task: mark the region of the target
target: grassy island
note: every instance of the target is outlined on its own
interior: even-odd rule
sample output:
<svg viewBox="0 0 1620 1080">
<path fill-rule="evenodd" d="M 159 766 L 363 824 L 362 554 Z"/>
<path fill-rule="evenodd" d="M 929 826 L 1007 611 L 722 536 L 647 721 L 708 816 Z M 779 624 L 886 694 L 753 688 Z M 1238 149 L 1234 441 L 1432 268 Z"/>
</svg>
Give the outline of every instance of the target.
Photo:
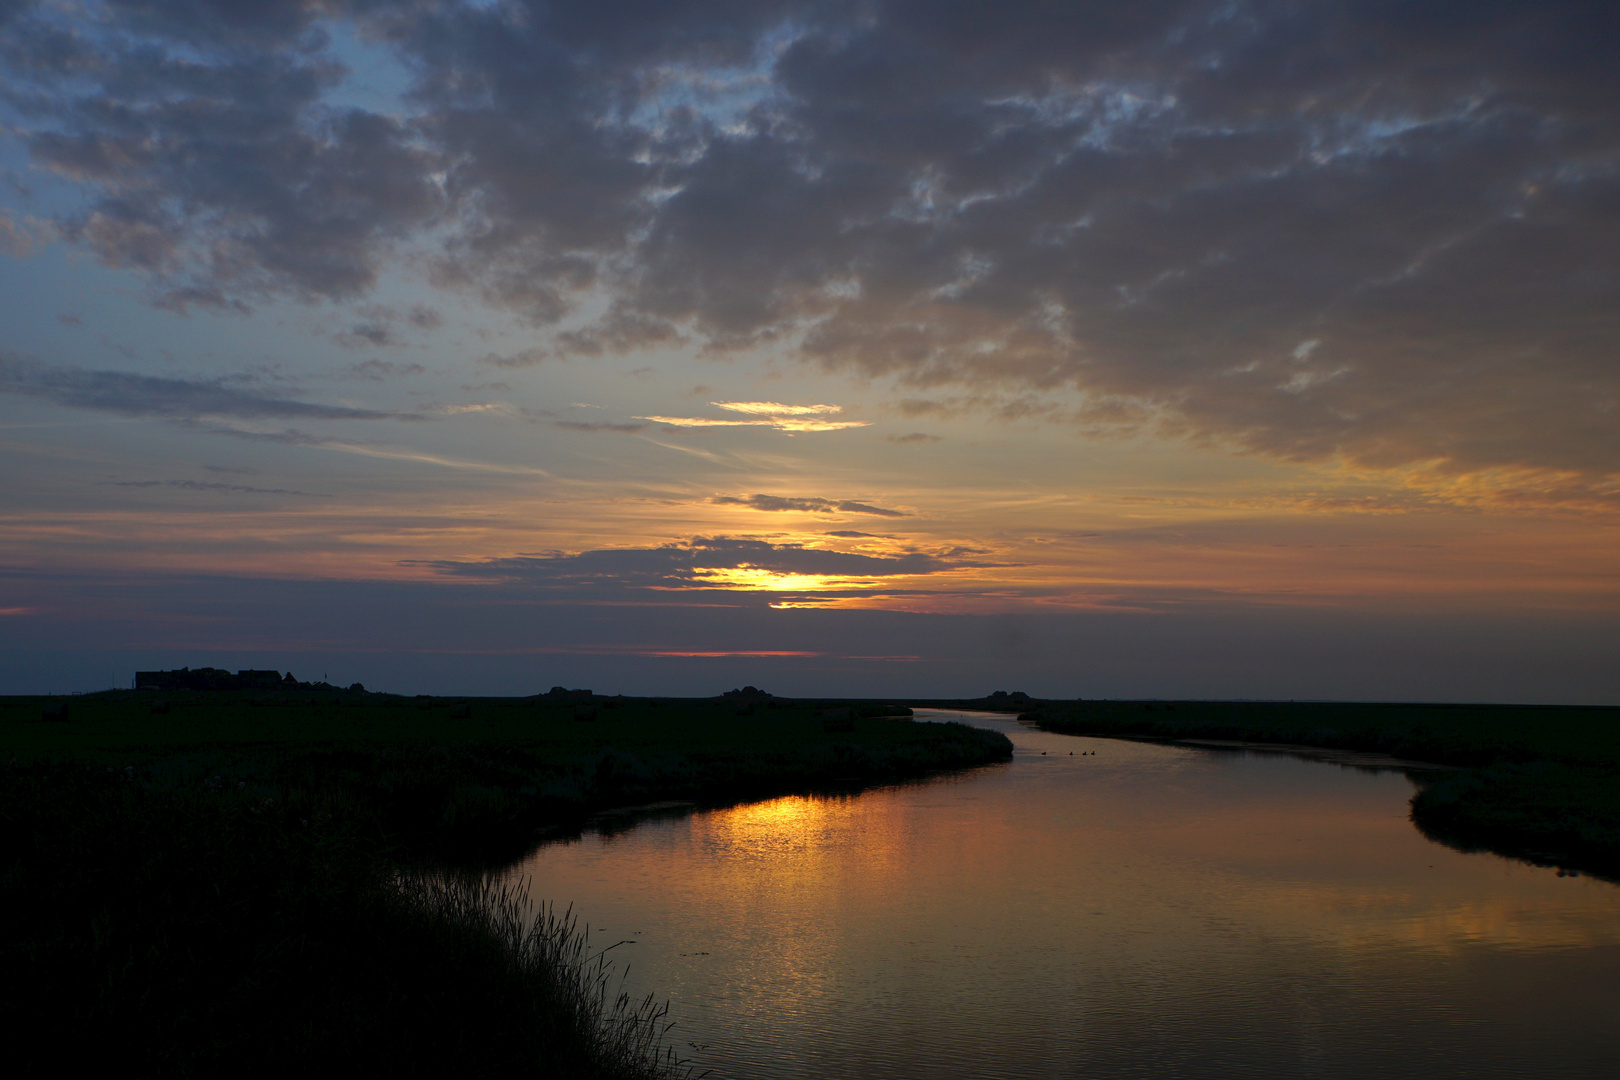
<svg viewBox="0 0 1620 1080">
<path fill-rule="evenodd" d="M 1064 733 L 1210 743 L 1243 743 L 1349 751 L 1393 758 L 1419 782 L 1410 813 L 1414 824 L 1431 838 L 1463 850 L 1481 850 L 1620 880 L 1620 708 L 1266 702 L 1048 701 L 1022 714 L 1045 730 Z"/>
<path fill-rule="evenodd" d="M 675 802 L 713 806 L 751 798 L 899 781 L 1009 757 L 1004 737 L 958 725 L 910 723 L 903 708 L 860 702 L 617 699 L 565 693 L 523 699 L 411 698 L 308 685 L 263 691 L 120 691 L 52 699 L 0 698 L 2 890 L 10 920 L 0 964 L 4 1008 L 22 1037 L 7 1052 L 22 1074 L 55 1072 L 67 1053 L 81 1060 L 90 1030 L 127 1074 L 176 1076 L 333 1066 L 371 1074 L 478 1075 L 525 1068 L 567 1077 L 677 1076 L 654 1002 L 626 1002 L 564 914 L 526 920 L 516 897 L 492 893 L 479 872 L 509 864 L 546 838 L 575 834 L 601 811 Z"/>
</svg>

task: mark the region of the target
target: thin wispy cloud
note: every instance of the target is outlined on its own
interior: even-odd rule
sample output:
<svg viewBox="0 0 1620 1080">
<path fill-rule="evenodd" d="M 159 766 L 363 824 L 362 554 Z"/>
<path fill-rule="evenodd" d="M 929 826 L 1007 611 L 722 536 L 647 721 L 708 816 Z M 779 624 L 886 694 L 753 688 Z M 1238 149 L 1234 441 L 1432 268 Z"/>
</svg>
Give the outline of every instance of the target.
<svg viewBox="0 0 1620 1080">
<path fill-rule="evenodd" d="M 180 479 L 166 480 L 128 481 L 108 481 L 109 486 L 143 489 L 162 487 L 188 491 L 215 493 L 289 495 L 323 498 L 328 496 L 292 489 L 278 488 L 265 488 L 248 485 Z"/>
<path fill-rule="evenodd" d="M 873 505 L 853 500 L 830 500 L 822 498 L 788 497 L 763 494 L 756 494 L 745 497 L 729 496 L 716 496 L 710 500 L 712 504 L 745 506 L 757 510 L 771 512 L 848 513 L 896 518 L 910 516 L 907 512 Z"/>
<path fill-rule="evenodd" d="M 841 430 L 870 426 L 866 421 L 837 421 L 824 418 L 842 411 L 842 406 L 826 404 L 802 405 L 785 405 L 769 402 L 712 402 L 716 407 L 746 414 L 750 419 L 653 416 L 644 416 L 637 419 L 690 428 L 727 427 L 767 427 L 786 432 L 816 432 Z"/>
<path fill-rule="evenodd" d="M 715 401 L 710 403 L 717 407 L 728 410 L 747 414 L 774 418 L 779 417 L 816 416 L 838 413 L 842 411 L 840 406 L 828 404 L 788 405 L 772 402 Z"/>
<path fill-rule="evenodd" d="M 220 417 L 246 419 L 379 420 L 418 420 L 416 414 L 298 401 L 228 385 L 223 379 L 201 380 L 160 377 L 124 372 L 55 366 L 0 353 L 0 393 L 44 399 L 62 405 L 130 416 L 180 420 Z"/>
<path fill-rule="evenodd" d="M 552 420 L 547 422 L 553 427 L 571 431 L 599 433 L 633 434 L 643 430 L 648 426 L 642 423 L 594 422 L 563 420 Z"/>
</svg>

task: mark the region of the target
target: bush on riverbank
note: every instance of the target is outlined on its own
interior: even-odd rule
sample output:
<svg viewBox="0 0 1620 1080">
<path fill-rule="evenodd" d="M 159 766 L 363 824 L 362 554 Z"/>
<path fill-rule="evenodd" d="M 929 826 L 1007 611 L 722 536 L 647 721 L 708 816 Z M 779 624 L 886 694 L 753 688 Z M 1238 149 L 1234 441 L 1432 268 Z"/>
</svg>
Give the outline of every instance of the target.
<svg viewBox="0 0 1620 1080">
<path fill-rule="evenodd" d="M 1465 850 L 1485 850 L 1546 865 L 1556 865 L 1620 879 L 1620 709 L 1495 706 L 1326 703 L 1154 702 L 1092 702 L 1048 702 L 1024 716 L 1045 730 L 1071 734 L 1142 737 L 1165 740 L 1210 739 L 1290 744 L 1388 754 L 1398 758 L 1454 766 L 1460 771 L 1414 773 L 1421 787 L 1412 800 L 1412 821 L 1431 839 Z"/>
</svg>

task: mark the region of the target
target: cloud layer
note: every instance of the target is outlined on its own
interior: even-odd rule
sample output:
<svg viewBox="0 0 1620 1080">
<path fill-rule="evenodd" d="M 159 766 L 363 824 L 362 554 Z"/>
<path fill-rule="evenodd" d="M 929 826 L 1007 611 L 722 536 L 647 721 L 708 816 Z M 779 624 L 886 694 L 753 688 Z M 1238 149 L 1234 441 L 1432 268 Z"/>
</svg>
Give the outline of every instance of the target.
<svg viewBox="0 0 1620 1080">
<path fill-rule="evenodd" d="M 771 578 L 792 578 L 797 588 L 814 587 L 811 577 L 847 587 L 875 586 L 889 579 L 984 567 L 990 564 L 960 557 L 967 552 L 873 554 L 814 548 L 796 543 L 779 544 L 757 539 L 726 537 L 699 537 L 656 547 L 632 547 L 501 558 L 478 561 L 439 561 L 430 565 L 450 576 L 503 580 L 510 583 L 570 590 L 600 590 L 608 593 L 726 588 L 755 589 L 772 586 Z M 753 573 L 755 578 L 735 576 L 738 571 Z"/>
<path fill-rule="evenodd" d="M 1138 4 L 692 2 L 345 4 L 115 1 L 82 18 L 50 4 L 0 6 L 3 105 L 34 163 L 83 188 L 88 201 L 50 226 L 106 263 L 148 275 L 158 304 L 244 306 L 270 294 L 339 300 L 364 296 L 389 258 L 411 251 L 440 283 L 559 330 L 557 347 L 585 356 L 688 341 L 714 353 L 779 350 L 827 367 L 991 402 L 1032 400 L 1026 414 L 1096 428 L 1153 426 L 1295 460 L 1343 455 L 1367 463 L 1620 472 L 1620 68 L 1611 61 L 1620 13 L 1604 3 L 1152 0 Z M 341 22 L 392 54 L 411 81 L 398 115 L 343 104 L 344 69 L 322 35 Z M 606 306 L 599 319 L 577 323 L 587 301 Z"/>
<path fill-rule="evenodd" d="M 418 415 L 296 401 L 228 385 L 224 380 L 194 380 L 149 376 L 123 372 L 52 366 L 0 353 L 0 393 L 42 398 L 63 405 L 131 416 L 184 420 L 223 417 L 246 419 L 289 418 L 331 420 L 421 419 Z"/>
<path fill-rule="evenodd" d="M 810 497 L 792 497 L 763 494 L 755 494 L 747 497 L 717 496 L 710 501 L 720 505 L 738 505 L 769 512 L 850 513 L 896 518 L 909 516 L 906 512 L 872 505 L 853 500 L 832 500 Z"/>
</svg>

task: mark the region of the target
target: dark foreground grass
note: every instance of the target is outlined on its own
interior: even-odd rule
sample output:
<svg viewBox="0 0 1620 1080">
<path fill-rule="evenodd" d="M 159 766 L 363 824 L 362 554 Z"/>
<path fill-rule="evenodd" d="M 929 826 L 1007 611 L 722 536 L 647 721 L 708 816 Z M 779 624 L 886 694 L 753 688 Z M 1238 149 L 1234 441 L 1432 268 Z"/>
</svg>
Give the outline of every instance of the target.
<svg viewBox="0 0 1620 1080">
<path fill-rule="evenodd" d="M 4 768 L 0 805 L 6 860 L 1 882 L 7 925 L 0 965 L 0 1006 L 8 1020 L 7 1071 L 12 1075 L 59 1075 L 96 1066 L 135 1076 L 285 1075 L 303 1071 L 422 1076 L 518 1074 L 611 1078 L 677 1076 L 682 1072 L 661 1044 L 661 1014 L 648 1001 L 635 1005 L 613 994 L 610 976 L 568 920 L 547 912 L 528 919 L 519 896 L 444 877 L 402 876 L 340 823 L 303 820 L 262 802 L 155 791 L 122 772 L 75 763 L 46 763 Z"/>
<path fill-rule="evenodd" d="M 596 811 L 674 797 L 702 803 L 896 780 L 1008 756 L 1006 740 L 966 728 L 860 716 L 851 730 L 827 732 L 820 706 L 743 713 L 708 703 L 618 702 L 580 720 L 574 710 L 522 701 L 420 702 L 336 693 L 255 699 L 242 695 L 165 695 L 158 713 L 151 694 L 118 693 L 70 698 L 68 719 L 44 719 L 49 701 L 9 699 L 0 710 L 0 732 L 10 764 L 0 767 L 0 899 L 6 924 L 0 967 L 0 1005 L 14 1034 L 7 1047 L 8 1072 L 47 1075 L 90 1063 L 140 1077 L 347 1071 L 369 1075 L 512 1075 L 609 1078 L 679 1075 L 652 1002 L 625 1002 L 564 917 L 527 918 L 521 898 L 479 886 L 478 870 L 521 856 L 541 834 L 566 835 Z"/>
<path fill-rule="evenodd" d="M 1420 786 L 1412 801 L 1411 819 L 1427 836 L 1461 850 L 1481 850 L 1620 880 L 1620 709 L 1600 708 L 1399 704 L 1047 701 L 1026 714 L 1045 730 L 1077 734 L 1142 737 L 1166 740 L 1205 739 L 1288 744 L 1386 754 L 1406 760 L 1453 766 L 1451 771 L 1412 771 Z"/>
</svg>

